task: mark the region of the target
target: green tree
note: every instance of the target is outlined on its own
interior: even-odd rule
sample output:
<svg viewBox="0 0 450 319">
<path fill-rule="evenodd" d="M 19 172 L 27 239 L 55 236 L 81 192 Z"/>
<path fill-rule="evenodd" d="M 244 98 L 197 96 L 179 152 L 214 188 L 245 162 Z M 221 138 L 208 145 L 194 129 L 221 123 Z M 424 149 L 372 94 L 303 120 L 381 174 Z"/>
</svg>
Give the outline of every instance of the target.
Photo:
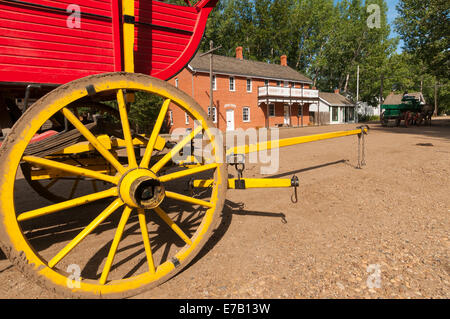
<svg viewBox="0 0 450 319">
<path fill-rule="evenodd" d="M 431 0 L 427 1 L 413 0 L 401 0 L 397 7 L 399 15 L 395 22 L 397 31 L 401 36 L 404 43 L 404 49 L 418 58 L 428 67 L 428 71 L 439 79 L 447 79 L 450 72 L 450 36 L 450 26 L 449 19 L 450 7 L 447 0 Z"/>
</svg>

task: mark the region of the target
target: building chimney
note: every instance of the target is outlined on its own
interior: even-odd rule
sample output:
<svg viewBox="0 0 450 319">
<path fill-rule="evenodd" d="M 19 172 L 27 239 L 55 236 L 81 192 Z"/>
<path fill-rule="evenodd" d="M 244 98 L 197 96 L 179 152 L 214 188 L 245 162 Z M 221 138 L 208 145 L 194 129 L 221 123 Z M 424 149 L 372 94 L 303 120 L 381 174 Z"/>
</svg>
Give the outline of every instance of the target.
<svg viewBox="0 0 450 319">
<path fill-rule="evenodd" d="M 243 60 L 243 47 L 240 46 L 236 48 L 236 58 L 240 60 Z"/>
<path fill-rule="evenodd" d="M 280 58 L 280 64 L 283 66 L 287 66 L 287 57 L 286 55 L 282 55 Z"/>
</svg>

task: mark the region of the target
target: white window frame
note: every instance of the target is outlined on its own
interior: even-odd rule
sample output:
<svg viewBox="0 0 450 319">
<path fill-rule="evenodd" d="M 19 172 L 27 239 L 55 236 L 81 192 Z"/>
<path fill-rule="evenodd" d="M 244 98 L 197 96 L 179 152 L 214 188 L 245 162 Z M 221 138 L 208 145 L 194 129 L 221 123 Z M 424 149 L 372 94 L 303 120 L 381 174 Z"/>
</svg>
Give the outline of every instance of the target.
<svg viewBox="0 0 450 319">
<path fill-rule="evenodd" d="M 340 108 L 338 107 L 331 107 L 331 121 L 334 123 L 338 123 L 340 119 L 339 112 L 340 114 Z M 336 121 L 334 118 L 334 113 L 332 112 L 336 111 Z"/>
<path fill-rule="evenodd" d="M 178 78 L 175 78 L 175 87 L 178 88 L 179 84 Z"/>
<path fill-rule="evenodd" d="M 189 125 L 189 116 L 187 112 L 185 112 L 185 124 L 188 125 Z"/>
<path fill-rule="evenodd" d="M 268 110 L 268 116 L 271 117 L 275 117 L 276 113 L 275 104 L 273 103 L 269 103 Z M 270 109 L 271 111 L 271 106 L 273 106 L 273 115 L 271 115 Z"/>
<path fill-rule="evenodd" d="M 217 89 L 217 79 L 216 75 L 214 75 L 212 76 L 213 90 L 216 91 Z"/>
<path fill-rule="evenodd" d="M 247 92 L 247 93 L 251 93 L 252 92 L 253 82 L 251 78 L 247 78 L 246 86 Z M 250 90 L 249 87 L 249 83 L 250 85 Z"/>
<path fill-rule="evenodd" d="M 247 123 L 250 122 L 251 122 L 250 111 L 250 107 L 243 107 L 242 118 L 243 122 Z M 249 119 L 245 120 L 245 110 L 249 111 L 248 112 L 248 118 Z"/>
<path fill-rule="evenodd" d="M 231 76 L 229 78 L 229 91 L 231 92 L 235 92 L 236 90 L 236 84 L 235 77 Z"/>
<path fill-rule="evenodd" d="M 215 107 L 212 108 L 213 110 L 213 114 L 212 119 L 211 116 L 211 107 L 208 107 L 208 117 L 211 118 L 213 122 L 213 123 L 217 123 L 217 108 Z"/>
<path fill-rule="evenodd" d="M 169 113 L 169 123 L 172 127 L 173 125 L 173 111 L 170 110 Z"/>
</svg>

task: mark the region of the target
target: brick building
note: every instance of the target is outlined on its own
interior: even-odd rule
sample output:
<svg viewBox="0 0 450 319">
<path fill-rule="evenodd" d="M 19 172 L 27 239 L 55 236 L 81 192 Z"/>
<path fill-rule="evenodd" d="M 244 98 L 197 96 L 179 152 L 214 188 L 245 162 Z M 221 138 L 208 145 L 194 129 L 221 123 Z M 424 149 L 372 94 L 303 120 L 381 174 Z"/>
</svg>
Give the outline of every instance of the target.
<svg viewBox="0 0 450 319">
<path fill-rule="evenodd" d="M 319 98 L 318 91 L 312 87 L 312 81 L 288 66 L 286 56 L 281 56 L 281 64 L 271 64 L 243 59 L 243 49 L 239 46 L 236 50 L 236 58 L 213 55 L 213 107 L 210 109 L 210 54 L 202 57 L 198 53 L 185 69 L 173 78 L 169 82 L 193 97 L 204 109 L 210 116 L 218 128 L 223 131 L 228 130 L 282 126 L 297 126 L 308 125 L 310 121 L 309 109 L 311 104 L 318 104 Z M 176 128 L 193 128 L 193 122 L 185 112 L 172 106 L 169 110 L 169 123 L 171 131 Z"/>
</svg>

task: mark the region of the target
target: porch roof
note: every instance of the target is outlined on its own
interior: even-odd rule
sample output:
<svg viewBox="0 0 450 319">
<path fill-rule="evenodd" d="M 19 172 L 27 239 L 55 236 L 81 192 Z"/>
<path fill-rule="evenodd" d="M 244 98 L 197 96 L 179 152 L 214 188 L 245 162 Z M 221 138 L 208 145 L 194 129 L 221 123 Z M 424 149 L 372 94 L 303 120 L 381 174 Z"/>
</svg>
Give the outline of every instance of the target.
<svg viewBox="0 0 450 319">
<path fill-rule="evenodd" d="M 330 106 L 353 107 L 355 106 L 355 103 L 343 96 L 337 93 L 319 92 L 319 96 L 321 101 L 329 105 Z"/>
</svg>

